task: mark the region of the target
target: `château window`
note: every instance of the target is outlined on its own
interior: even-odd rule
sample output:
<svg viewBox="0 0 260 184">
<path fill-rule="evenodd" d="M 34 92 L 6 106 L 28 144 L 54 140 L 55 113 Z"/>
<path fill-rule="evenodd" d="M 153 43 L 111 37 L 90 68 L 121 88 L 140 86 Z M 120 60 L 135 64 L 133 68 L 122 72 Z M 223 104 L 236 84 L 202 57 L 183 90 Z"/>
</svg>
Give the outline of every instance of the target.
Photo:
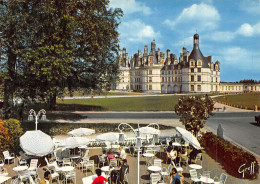
<svg viewBox="0 0 260 184">
<path fill-rule="evenodd" d="M 201 81 L 201 76 L 199 74 L 197 77 L 197 81 Z"/>
<path fill-rule="evenodd" d="M 150 63 L 150 67 L 154 66 L 153 65 L 153 63 Z"/>
<path fill-rule="evenodd" d="M 152 75 L 152 70 L 149 70 L 149 75 Z"/>
<path fill-rule="evenodd" d="M 153 57 L 150 57 L 150 62 L 153 62 Z"/>
<path fill-rule="evenodd" d="M 194 73 L 194 68 L 191 68 L 191 73 Z"/>
<path fill-rule="evenodd" d="M 152 77 L 149 77 L 149 82 L 152 82 Z"/>
<path fill-rule="evenodd" d="M 201 91 L 201 85 L 198 85 L 197 87 L 197 91 Z"/>
<path fill-rule="evenodd" d="M 191 81 L 194 81 L 194 77 L 195 76 L 191 75 Z"/>
<path fill-rule="evenodd" d="M 149 85 L 149 90 L 152 90 L 152 85 Z"/>
<path fill-rule="evenodd" d="M 200 68 L 197 69 L 199 74 L 201 72 L 201 68 Z"/>
<path fill-rule="evenodd" d="M 191 87 L 191 91 L 194 91 L 194 85 L 189 86 Z"/>
<path fill-rule="evenodd" d="M 201 66 L 201 61 L 198 61 L 197 66 Z"/>
<path fill-rule="evenodd" d="M 194 62 L 192 60 L 190 63 L 190 66 L 194 66 Z"/>
</svg>

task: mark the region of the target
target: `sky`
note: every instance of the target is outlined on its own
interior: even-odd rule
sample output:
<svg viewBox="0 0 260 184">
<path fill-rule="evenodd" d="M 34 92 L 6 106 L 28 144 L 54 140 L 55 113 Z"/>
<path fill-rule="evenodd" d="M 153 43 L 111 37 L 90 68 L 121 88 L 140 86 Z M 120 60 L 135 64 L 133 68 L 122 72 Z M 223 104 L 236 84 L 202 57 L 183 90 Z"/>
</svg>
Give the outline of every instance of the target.
<svg viewBox="0 0 260 184">
<path fill-rule="evenodd" d="M 260 0 L 110 0 L 110 7 L 115 8 L 122 8 L 124 15 L 120 22 L 119 30 L 120 48 L 125 48 L 130 57 L 140 49 L 143 54 L 144 46 L 147 45 L 150 52 L 151 41 L 155 40 L 157 49 L 158 47 L 164 54 L 168 48 L 178 59 L 184 45 L 191 53 L 193 45 L 193 35 L 198 32 L 200 39 L 200 49 L 204 56 L 213 56 L 213 62 L 220 61 L 221 76 L 221 81 L 226 82 L 234 82 L 246 79 L 260 80 Z"/>
</svg>

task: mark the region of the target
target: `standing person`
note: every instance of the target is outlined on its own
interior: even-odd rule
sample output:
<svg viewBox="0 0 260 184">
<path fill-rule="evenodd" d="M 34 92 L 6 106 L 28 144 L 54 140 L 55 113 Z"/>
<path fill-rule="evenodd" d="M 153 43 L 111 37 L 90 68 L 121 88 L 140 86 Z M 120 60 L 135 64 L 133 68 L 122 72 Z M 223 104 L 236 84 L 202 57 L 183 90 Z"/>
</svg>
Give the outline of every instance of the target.
<svg viewBox="0 0 260 184">
<path fill-rule="evenodd" d="M 127 163 L 127 159 L 123 159 L 122 161 L 122 165 L 119 171 L 119 176 L 118 180 L 120 184 L 124 182 L 124 177 L 125 173 L 129 173 L 129 165 Z"/>
<path fill-rule="evenodd" d="M 50 176 L 51 178 L 51 173 L 49 171 L 45 171 L 44 176 L 44 177 L 40 182 L 40 184 L 49 184 Z"/>
<path fill-rule="evenodd" d="M 184 176 L 180 173 L 178 173 L 176 168 L 173 168 L 172 171 L 170 178 L 169 184 L 176 184 L 176 182 L 177 184 L 176 179 L 180 180 L 180 177 L 182 177 L 182 184 L 184 181 Z"/>
<path fill-rule="evenodd" d="M 92 184 L 103 184 L 105 180 L 107 183 L 108 181 L 105 177 L 101 176 L 101 168 L 100 170 L 99 168 L 95 170 L 98 177 L 93 180 Z"/>
<path fill-rule="evenodd" d="M 119 148 L 120 152 L 120 156 L 119 156 L 122 160 L 126 159 L 126 153 L 124 149 L 120 146 Z"/>
</svg>

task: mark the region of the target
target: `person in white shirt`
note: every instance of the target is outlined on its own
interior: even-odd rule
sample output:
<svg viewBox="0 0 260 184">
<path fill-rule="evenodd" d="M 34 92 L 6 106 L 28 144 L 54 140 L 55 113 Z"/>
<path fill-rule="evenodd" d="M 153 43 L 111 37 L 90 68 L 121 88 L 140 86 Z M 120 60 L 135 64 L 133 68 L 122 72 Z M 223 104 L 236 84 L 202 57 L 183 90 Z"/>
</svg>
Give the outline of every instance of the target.
<svg viewBox="0 0 260 184">
<path fill-rule="evenodd" d="M 126 154 L 125 150 L 121 147 L 119 147 L 120 152 L 120 156 L 119 156 L 122 160 L 125 159 L 126 159 Z"/>
</svg>

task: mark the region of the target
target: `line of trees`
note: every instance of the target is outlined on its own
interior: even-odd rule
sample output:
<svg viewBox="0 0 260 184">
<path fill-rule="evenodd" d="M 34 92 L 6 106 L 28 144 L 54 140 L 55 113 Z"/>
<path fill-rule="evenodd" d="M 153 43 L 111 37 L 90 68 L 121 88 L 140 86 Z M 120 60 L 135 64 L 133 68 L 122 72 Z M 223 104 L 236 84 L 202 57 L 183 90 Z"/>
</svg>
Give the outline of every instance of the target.
<svg viewBox="0 0 260 184">
<path fill-rule="evenodd" d="M 113 9 L 109 8 L 109 1 L 99 0 L 12 0 L 2 0 L 0 3 L 0 68 L 1 84 L 3 85 L 4 105 L 3 111 L 6 119 L 12 115 L 14 108 L 14 99 L 20 98 L 25 103 L 37 101 L 43 101 L 49 104 L 49 109 L 55 109 L 56 101 L 56 97 L 62 97 L 66 88 L 71 92 L 79 88 L 83 88 L 87 91 L 102 88 L 105 82 L 110 82 L 117 79 L 115 74 L 118 70 L 117 59 L 117 55 L 119 48 L 119 34 L 117 30 L 123 13 L 120 9 Z"/>
</svg>

